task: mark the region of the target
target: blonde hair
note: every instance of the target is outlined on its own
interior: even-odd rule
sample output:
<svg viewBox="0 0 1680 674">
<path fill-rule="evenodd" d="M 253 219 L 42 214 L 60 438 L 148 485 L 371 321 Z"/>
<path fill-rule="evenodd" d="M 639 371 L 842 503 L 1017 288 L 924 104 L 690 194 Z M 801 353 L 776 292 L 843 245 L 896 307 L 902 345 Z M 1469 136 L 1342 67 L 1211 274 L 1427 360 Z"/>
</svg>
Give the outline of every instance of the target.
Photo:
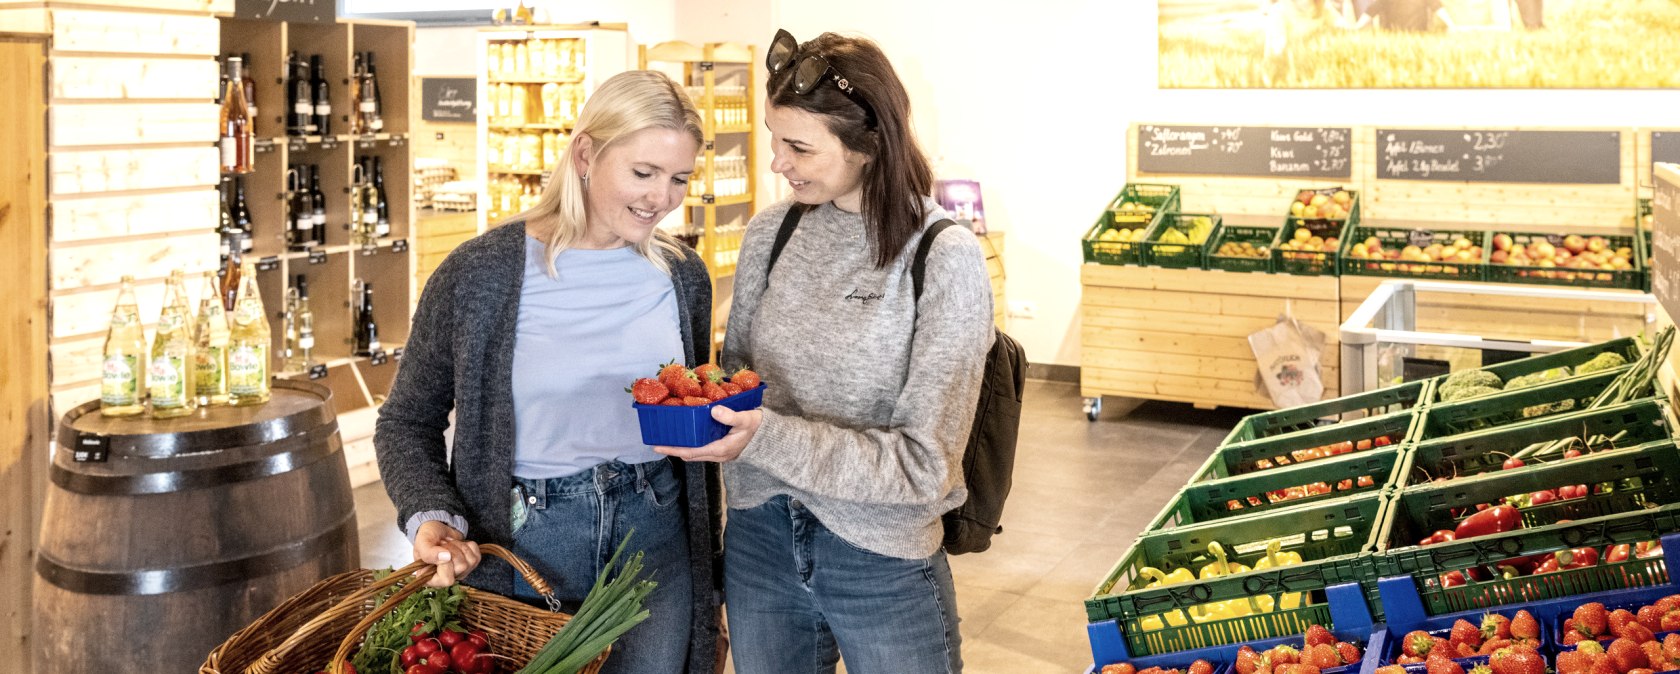
<svg viewBox="0 0 1680 674">
<path fill-rule="evenodd" d="M 640 70 L 620 73 L 606 80 L 585 102 L 575 126 L 573 138 L 537 204 L 529 210 L 510 216 L 501 223 L 542 220 L 553 224 L 545 243 L 546 271 L 551 278 L 559 275 L 554 263 L 560 253 L 575 245 L 586 231 L 585 184 L 575 169 L 573 157 L 578 150 L 577 137 L 587 135 L 592 141 L 594 157 L 600 157 L 619 139 L 645 129 L 656 128 L 686 132 L 699 146 L 703 141 L 700 114 L 686 92 L 666 75 L 657 71 Z M 663 273 L 671 273 L 666 254 L 681 258 L 684 248 L 675 238 L 656 228 L 652 236 L 632 246 L 636 253 L 647 259 Z"/>
</svg>

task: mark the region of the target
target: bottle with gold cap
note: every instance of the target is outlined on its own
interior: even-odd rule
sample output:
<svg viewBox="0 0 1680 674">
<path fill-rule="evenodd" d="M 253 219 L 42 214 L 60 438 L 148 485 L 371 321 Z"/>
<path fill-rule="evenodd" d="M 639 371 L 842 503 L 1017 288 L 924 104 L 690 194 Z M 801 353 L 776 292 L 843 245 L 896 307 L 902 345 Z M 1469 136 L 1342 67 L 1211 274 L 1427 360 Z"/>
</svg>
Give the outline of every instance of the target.
<svg viewBox="0 0 1680 674">
<path fill-rule="evenodd" d="M 229 328 L 215 272 L 204 272 L 205 289 L 201 298 L 195 333 L 195 392 L 199 406 L 224 405 L 228 403 L 227 349 L 229 341 Z"/>
<path fill-rule="evenodd" d="M 121 279 L 121 286 L 103 350 L 101 390 L 101 411 L 103 415 L 112 417 L 137 415 L 144 411 L 145 379 L 147 349 L 133 287 L 134 278 L 125 274 Z"/>
<path fill-rule="evenodd" d="M 240 290 L 233 314 L 229 331 L 228 362 L 229 402 L 234 405 L 255 405 L 267 402 L 271 395 L 269 382 L 271 331 L 257 283 L 254 262 L 246 261 L 242 264 Z"/>
<path fill-rule="evenodd" d="M 191 314 L 186 299 L 183 271 L 176 269 L 168 278 L 164 301 L 153 339 L 148 376 L 152 418 L 170 418 L 184 416 L 196 409 L 197 403 L 195 392 L 196 374 L 192 328 L 189 324 Z"/>
</svg>

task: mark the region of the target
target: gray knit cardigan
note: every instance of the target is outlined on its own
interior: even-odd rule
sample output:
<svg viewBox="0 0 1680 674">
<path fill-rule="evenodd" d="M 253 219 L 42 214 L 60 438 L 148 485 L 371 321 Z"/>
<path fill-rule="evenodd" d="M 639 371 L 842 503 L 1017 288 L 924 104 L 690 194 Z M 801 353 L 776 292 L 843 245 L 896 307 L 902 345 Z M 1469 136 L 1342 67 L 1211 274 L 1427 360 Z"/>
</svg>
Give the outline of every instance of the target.
<svg viewBox="0 0 1680 674">
<path fill-rule="evenodd" d="M 399 528 L 418 512 L 443 511 L 466 517 L 470 540 L 512 547 L 510 491 L 516 433 L 512 384 L 513 342 L 524 270 L 526 228 L 521 221 L 500 226 L 461 245 L 437 268 L 423 291 L 391 392 L 379 412 L 374 440 L 381 477 L 396 507 Z M 721 560 L 721 499 L 717 463 L 686 464 L 671 458 L 683 481 L 695 600 L 688 672 L 712 672 L 716 656 L 718 579 Z M 695 251 L 685 248 L 680 259 L 668 255 L 676 295 L 685 359 L 691 368 L 709 357 L 711 287 L 707 270 Z M 505 562 L 488 557 L 464 582 L 475 587 L 504 594 L 513 591 L 513 571 Z M 452 461 L 444 440 L 451 410 L 455 412 Z"/>
</svg>

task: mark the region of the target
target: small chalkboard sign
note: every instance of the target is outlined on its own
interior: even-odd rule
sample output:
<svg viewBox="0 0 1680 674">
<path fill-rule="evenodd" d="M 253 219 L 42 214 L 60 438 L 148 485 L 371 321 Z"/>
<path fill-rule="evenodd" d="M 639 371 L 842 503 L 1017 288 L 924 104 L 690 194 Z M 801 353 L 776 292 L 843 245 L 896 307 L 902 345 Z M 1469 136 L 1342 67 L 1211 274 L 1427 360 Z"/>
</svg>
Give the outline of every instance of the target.
<svg viewBox="0 0 1680 674">
<path fill-rule="evenodd" d="M 1138 173 L 1302 177 L 1351 179 L 1351 129 L 1346 127 L 1250 127 L 1232 126 L 1138 125 L 1136 140 Z"/>
<path fill-rule="evenodd" d="M 476 122 L 476 78 L 432 78 L 428 77 L 421 80 L 422 105 L 422 118 L 427 121 L 458 122 Z"/>
<path fill-rule="evenodd" d="M 88 433 L 82 433 L 77 438 L 73 458 L 74 462 L 104 462 L 108 460 L 109 446 L 108 436 Z"/>
<path fill-rule="evenodd" d="M 327 255 L 325 251 L 319 250 L 314 250 L 309 252 L 308 257 L 308 263 L 312 265 L 323 264 L 327 261 Z"/>
<path fill-rule="evenodd" d="M 1666 163 L 1655 167 L 1652 206 L 1653 220 L 1651 246 L 1652 264 L 1650 269 L 1652 292 L 1671 316 L 1680 315 L 1680 166 Z"/>
<path fill-rule="evenodd" d="M 1653 169 L 1656 163 L 1671 163 L 1680 164 L 1680 131 L 1653 131 L 1651 135 L 1651 148 L 1650 152 Z"/>
<path fill-rule="evenodd" d="M 404 239 L 397 239 L 392 242 L 392 251 L 395 253 L 407 252 L 409 246 L 408 242 L 405 237 Z"/>
<path fill-rule="evenodd" d="M 308 371 L 308 378 L 311 380 L 316 380 L 324 378 L 328 375 L 328 367 L 324 364 L 317 364 L 310 367 Z"/>
<path fill-rule="evenodd" d="M 301 23 L 332 23 L 336 21 L 337 3 L 333 0 L 235 0 L 234 14 L 236 18 Z"/>
<path fill-rule="evenodd" d="M 1376 137 L 1377 177 L 1383 179 L 1445 181 L 1594 184 L 1618 184 L 1621 178 L 1621 133 L 1617 131 L 1463 130 L 1425 129 L 1378 129 Z"/>
<path fill-rule="evenodd" d="M 369 358 L 370 366 L 381 366 L 387 363 L 389 356 L 385 350 L 380 349 L 372 352 Z"/>
<path fill-rule="evenodd" d="M 273 271 L 279 269 L 279 258 L 276 256 L 270 256 L 259 259 L 254 266 L 257 271 Z"/>
</svg>

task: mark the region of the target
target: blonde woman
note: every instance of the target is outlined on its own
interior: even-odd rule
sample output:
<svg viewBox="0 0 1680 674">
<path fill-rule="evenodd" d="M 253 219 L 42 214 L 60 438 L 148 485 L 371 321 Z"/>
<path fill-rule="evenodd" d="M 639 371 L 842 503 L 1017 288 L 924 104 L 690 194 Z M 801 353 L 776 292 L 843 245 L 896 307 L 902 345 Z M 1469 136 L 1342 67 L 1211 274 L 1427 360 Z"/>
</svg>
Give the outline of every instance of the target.
<svg viewBox="0 0 1680 674">
<path fill-rule="evenodd" d="M 647 603 L 652 616 L 618 642 L 604 672 L 711 672 L 718 640 L 713 566 L 721 509 L 712 494 L 718 481 L 715 465 L 664 458 L 643 443 L 624 386 L 671 359 L 694 366 L 708 358 L 711 285 L 698 254 L 655 228 L 658 221 L 682 203 L 702 137 L 698 112 L 683 90 L 662 73 L 636 70 L 608 79 L 583 106 L 570 147 L 536 207 L 511 218 L 452 252 L 426 285 L 391 393 L 380 412 L 375 438 L 380 471 L 417 559 L 438 565 L 434 585 L 462 582 L 538 604 L 538 595 L 502 561 L 479 558 L 478 542 L 510 547 L 554 583 L 565 610 L 574 611 L 621 538 L 632 529 L 659 586 Z M 453 445 L 445 445 L 453 411 Z"/>
</svg>

